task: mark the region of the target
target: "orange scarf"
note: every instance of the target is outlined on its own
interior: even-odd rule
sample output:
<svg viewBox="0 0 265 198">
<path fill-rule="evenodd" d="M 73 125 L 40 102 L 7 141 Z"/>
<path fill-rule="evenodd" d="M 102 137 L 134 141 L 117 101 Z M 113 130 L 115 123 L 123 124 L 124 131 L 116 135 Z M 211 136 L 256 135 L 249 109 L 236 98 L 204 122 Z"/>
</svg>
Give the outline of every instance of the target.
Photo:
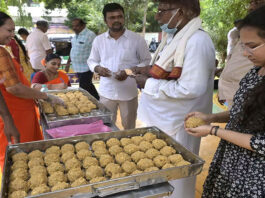
<svg viewBox="0 0 265 198">
<path fill-rule="evenodd" d="M 68 74 L 63 73 L 65 72 L 59 71 L 58 72 L 58 77 L 52 80 L 45 83 L 46 84 L 56 84 L 65 83 L 67 86 L 69 83 L 69 79 L 67 75 Z"/>
</svg>

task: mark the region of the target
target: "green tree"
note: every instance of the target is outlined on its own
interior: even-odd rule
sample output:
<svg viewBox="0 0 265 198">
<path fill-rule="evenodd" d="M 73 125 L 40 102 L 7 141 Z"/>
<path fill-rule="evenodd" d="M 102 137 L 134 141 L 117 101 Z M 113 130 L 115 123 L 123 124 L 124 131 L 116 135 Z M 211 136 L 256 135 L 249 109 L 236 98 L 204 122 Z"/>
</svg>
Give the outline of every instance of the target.
<svg viewBox="0 0 265 198">
<path fill-rule="evenodd" d="M 221 62 L 224 62 L 227 44 L 227 32 L 234 26 L 233 23 L 235 20 L 243 18 L 246 15 L 248 6 L 250 0 L 200 0 L 202 10 L 201 17 L 203 20 L 203 27 L 211 36 L 214 42 L 216 49 L 221 60 Z M 47 8 L 65 7 L 69 10 L 68 19 L 68 25 L 70 25 L 70 20 L 77 17 L 83 18 L 87 23 L 87 27 L 99 33 L 106 31 L 106 26 L 104 23 L 102 13 L 103 6 L 107 3 L 113 2 L 113 0 L 99 0 L 95 1 L 91 0 L 44 0 Z M 159 32 L 161 31 L 158 24 L 154 19 L 157 11 L 157 3 L 151 0 L 149 0 L 146 18 L 146 23 L 143 23 L 145 16 L 147 0 L 114 0 L 114 2 L 120 3 L 124 7 L 125 11 L 126 27 L 134 31 L 141 32 L 145 29 L 146 32 Z"/>
<path fill-rule="evenodd" d="M 155 16 L 157 12 L 157 3 L 152 2 L 154 1 L 149 1 L 148 8 L 147 21 L 146 25 L 147 29 L 146 27 L 146 32 L 161 32 L 161 30 L 156 20 L 155 21 Z"/>
<path fill-rule="evenodd" d="M 7 6 L 5 0 L 0 0 L 0 11 L 5 12 L 7 11 Z"/>
<path fill-rule="evenodd" d="M 95 32 L 100 33 L 106 31 L 106 27 L 103 19 L 102 12 L 103 7 L 107 3 L 113 2 L 112 0 L 99 0 L 95 1 L 89 0 L 82 0 L 84 1 L 78 0 L 44 0 L 46 8 L 51 9 L 58 7 L 66 7 L 69 13 L 68 16 L 69 21 L 66 22 L 67 25 L 71 25 L 70 24 L 71 19 L 78 17 L 84 19 L 87 23 L 87 27 Z M 124 7 L 125 11 L 125 23 L 126 27 L 134 31 L 142 32 L 143 26 L 144 9 L 145 7 L 146 1 L 138 0 L 116 0 L 115 2 L 120 3 Z M 148 9 L 147 22 L 151 18 L 152 21 L 154 21 L 154 17 L 152 5 L 155 5 L 152 2 L 148 4 Z M 153 23 L 146 22 L 146 28 L 149 32 L 149 27 L 155 23 L 151 22 Z M 151 5 L 151 9 L 149 13 L 149 5 Z M 152 17 L 149 16 L 151 13 Z"/>
<path fill-rule="evenodd" d="M 68 13 L 68 18 L 69 20 L 65 23 L 70 26 L 71 22 L 70 21 L 75 18 L 81 18 L 87 22 L 87 27 L 97 33 L 104 31 L 104 23 L 102 19 L 101 13 L 99 10 L 97 3 L 93 3 L 88 0 L 87 1 L 83 1 L 79 3 L 78 2 L 77 0 L 73 0 L 67 5 Z M 93 6 L 91 5 L 94 4 Z"/>
<path fill-rule="evenodd" d="M 201 0 L 201 6 L 202 10 L 201 17 L 203 20 L 203 26 L 206 31 L 210 34 L 212 38 L 220 60 L 223 64 L 226 56 L 227 38 L 227 34 L 234 26 L 234 21 L 243 18 L 247 13 L 247 9 L 249 4 L 249 0 Z"/>
<path fill-rule="evenodd" d="M 28 28 L 33 26 L 31 14 L 29 13 L 28 15 L 25 11 L 25 7 L 23 6 L 26 6 L 28 2 L 28 0 L 7 0 L 7 5 L 14 6 L 16 6 L 18 9 L 18 15 L 17 17 L 13 17 L 14 20 L 16 25 Z M 12 16 L 12 13 L 11 14 Z"/>
<path fill-rule="evenodd" d="M 44 4 L 45 2 L 45 7 L 48 9 L 63 8 L 67 6 L 67 5 L 73 1 L 69 0 L 43 0 Z M 83 1 L 79 0 L 78 3 L 80 3 Z"/>
</svg>

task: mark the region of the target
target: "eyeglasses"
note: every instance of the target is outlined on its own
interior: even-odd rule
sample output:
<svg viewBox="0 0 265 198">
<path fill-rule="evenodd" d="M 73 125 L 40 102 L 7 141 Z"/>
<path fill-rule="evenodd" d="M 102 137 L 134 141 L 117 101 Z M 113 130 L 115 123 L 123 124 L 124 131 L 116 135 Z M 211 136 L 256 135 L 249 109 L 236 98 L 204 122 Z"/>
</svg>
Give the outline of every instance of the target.
<svg viewBox="0 0 265 198">
<path fill-rule="evenodd" d="M 246 51 L 250 54 L 253 55 L 254 52 L 260 48 L 264 46 L 265 46 L 265 43 L 263 43 L 256 47 L 252 48 L 249 47 L 242 43 L 241 44 L 242 50 L 243 52 Z"/>
<path fill-rule="evenodd" d="M 172 8 L 170 9 L 162 10 L 158 10 L 157 13 L 159 15 L 164 15 L 166 12 L 175 10 L 178 8 Z"/>
</svg>

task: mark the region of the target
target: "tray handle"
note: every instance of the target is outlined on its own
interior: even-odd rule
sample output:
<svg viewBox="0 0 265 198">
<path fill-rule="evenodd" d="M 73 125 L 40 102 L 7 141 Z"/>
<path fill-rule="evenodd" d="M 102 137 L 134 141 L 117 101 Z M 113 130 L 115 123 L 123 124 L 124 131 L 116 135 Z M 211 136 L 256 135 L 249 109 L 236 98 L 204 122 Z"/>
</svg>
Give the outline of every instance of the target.
<svg viewBox="0 0 265 198">
<path fill-rule="evenodd" d="M 140 185 L 135 181 L 131 181 L 124 183 L 120 183 L 111 185 L 104 187 L 99 187 L 95 189 L 97 194 L 100 197 L 104 197 L 113 194 L 117 193 L 122 192 L 133 190 L 136 190 L 140 188 Z"/>
</svg>

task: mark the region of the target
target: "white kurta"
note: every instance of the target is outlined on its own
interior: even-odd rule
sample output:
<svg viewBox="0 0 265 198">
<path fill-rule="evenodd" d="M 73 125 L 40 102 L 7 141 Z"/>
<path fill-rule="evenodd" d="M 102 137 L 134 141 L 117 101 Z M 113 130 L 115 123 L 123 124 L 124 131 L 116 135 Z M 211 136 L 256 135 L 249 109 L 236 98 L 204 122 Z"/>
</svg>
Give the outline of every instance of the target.
<svg viewBox="0 0 265 198">
<path fill-rule="evenodd" d="M 202 30 L 198 30 L 188 41 L 186 47 L 183 67 L 181 77 L 177 80 L 161 80 L 150 78 L 147 81 L 145 87 L 142 92 L 138 110 L 138 119 L 145 123 L 148 126 L 156 126 L 171 136 L 175 137 L 178 142 L 190 150 L 198 155 L 200 142 L 200 138 L 196 138 L 187 134 L 184 129 L 184 119 L 187 114 L 194 111 L 198 111 L 206 113 L 212 113 L 212 100 L 214 80 L 215 64 L 215 51 L 214 46 L 208 34 Z M 178 184 L 174 184 L 175 190 L 172 197 L 186 198 L 190 198 L 194 197 L 195 189 L 195 177 L 178 181 Z"/>
<path fill-rule="evenodd" d="M 31 32 L 27 38 L 26 43 L 26 47 L 28 51 L 29 56 L 31 65 L 32 65 L 33 69 L 44 69 L 44 67 L 41 63 L 41 62 L 46 56 L 46 50 L 47 50 L 51 49 L 51 45 L 48 38 L 46 34 L 41 31 L 41 30 L 37 28 Z"/>
<path fill-rule="evenodd" d="M 233 28 L 228 32 L 227 37 L 228 41 L 227 46 L 227 56 L 230 56 L 231 55 L 234 48 L 239 40 L 239 30 L 235 27 Z"/>
<path fill-rule="evenodd" d="M 233 99 L 236 92 L 239 88 L 239 83 L 243 77 L 247 74 L 254 65 L 248 58 L 243 55 L 241 43 L 242 42 L 238 41 L 232 51 L 231 58 L 227 61 L 225 66 L 221 74 L 219 81 L 218 87 L 219 95 L 219 99 L 224 100 L 228 103 L 229 108 L 230 110 L 233 104 Z"/>
<path fill-rule="evenodd" d="M 87 62 L 91 70 L 94 71 L 94 68 L 98 65 L 102 66 L 109 69 L 110 71 L 115 72 L 126 69 L 136 66 L 142 67 L 149 64 L 151 60 L 151 56 L 148 50 L 147 44 L 144 39 L 139 35 L 127 29 L 122 36 L 116 40 L 109 35 L 109 32 L 106 32 L 96 37 L 93 43 L 91 53 L 89 58 Z M 100 77 L 99 94 L 104 97 L 111 100 L 127 101 L 131 100 L 136 97 L 138 94 L 136 81 L 132 78 L 128 78 L 124 81 L 119 81 L 112 77 Z"/>
</svg>

